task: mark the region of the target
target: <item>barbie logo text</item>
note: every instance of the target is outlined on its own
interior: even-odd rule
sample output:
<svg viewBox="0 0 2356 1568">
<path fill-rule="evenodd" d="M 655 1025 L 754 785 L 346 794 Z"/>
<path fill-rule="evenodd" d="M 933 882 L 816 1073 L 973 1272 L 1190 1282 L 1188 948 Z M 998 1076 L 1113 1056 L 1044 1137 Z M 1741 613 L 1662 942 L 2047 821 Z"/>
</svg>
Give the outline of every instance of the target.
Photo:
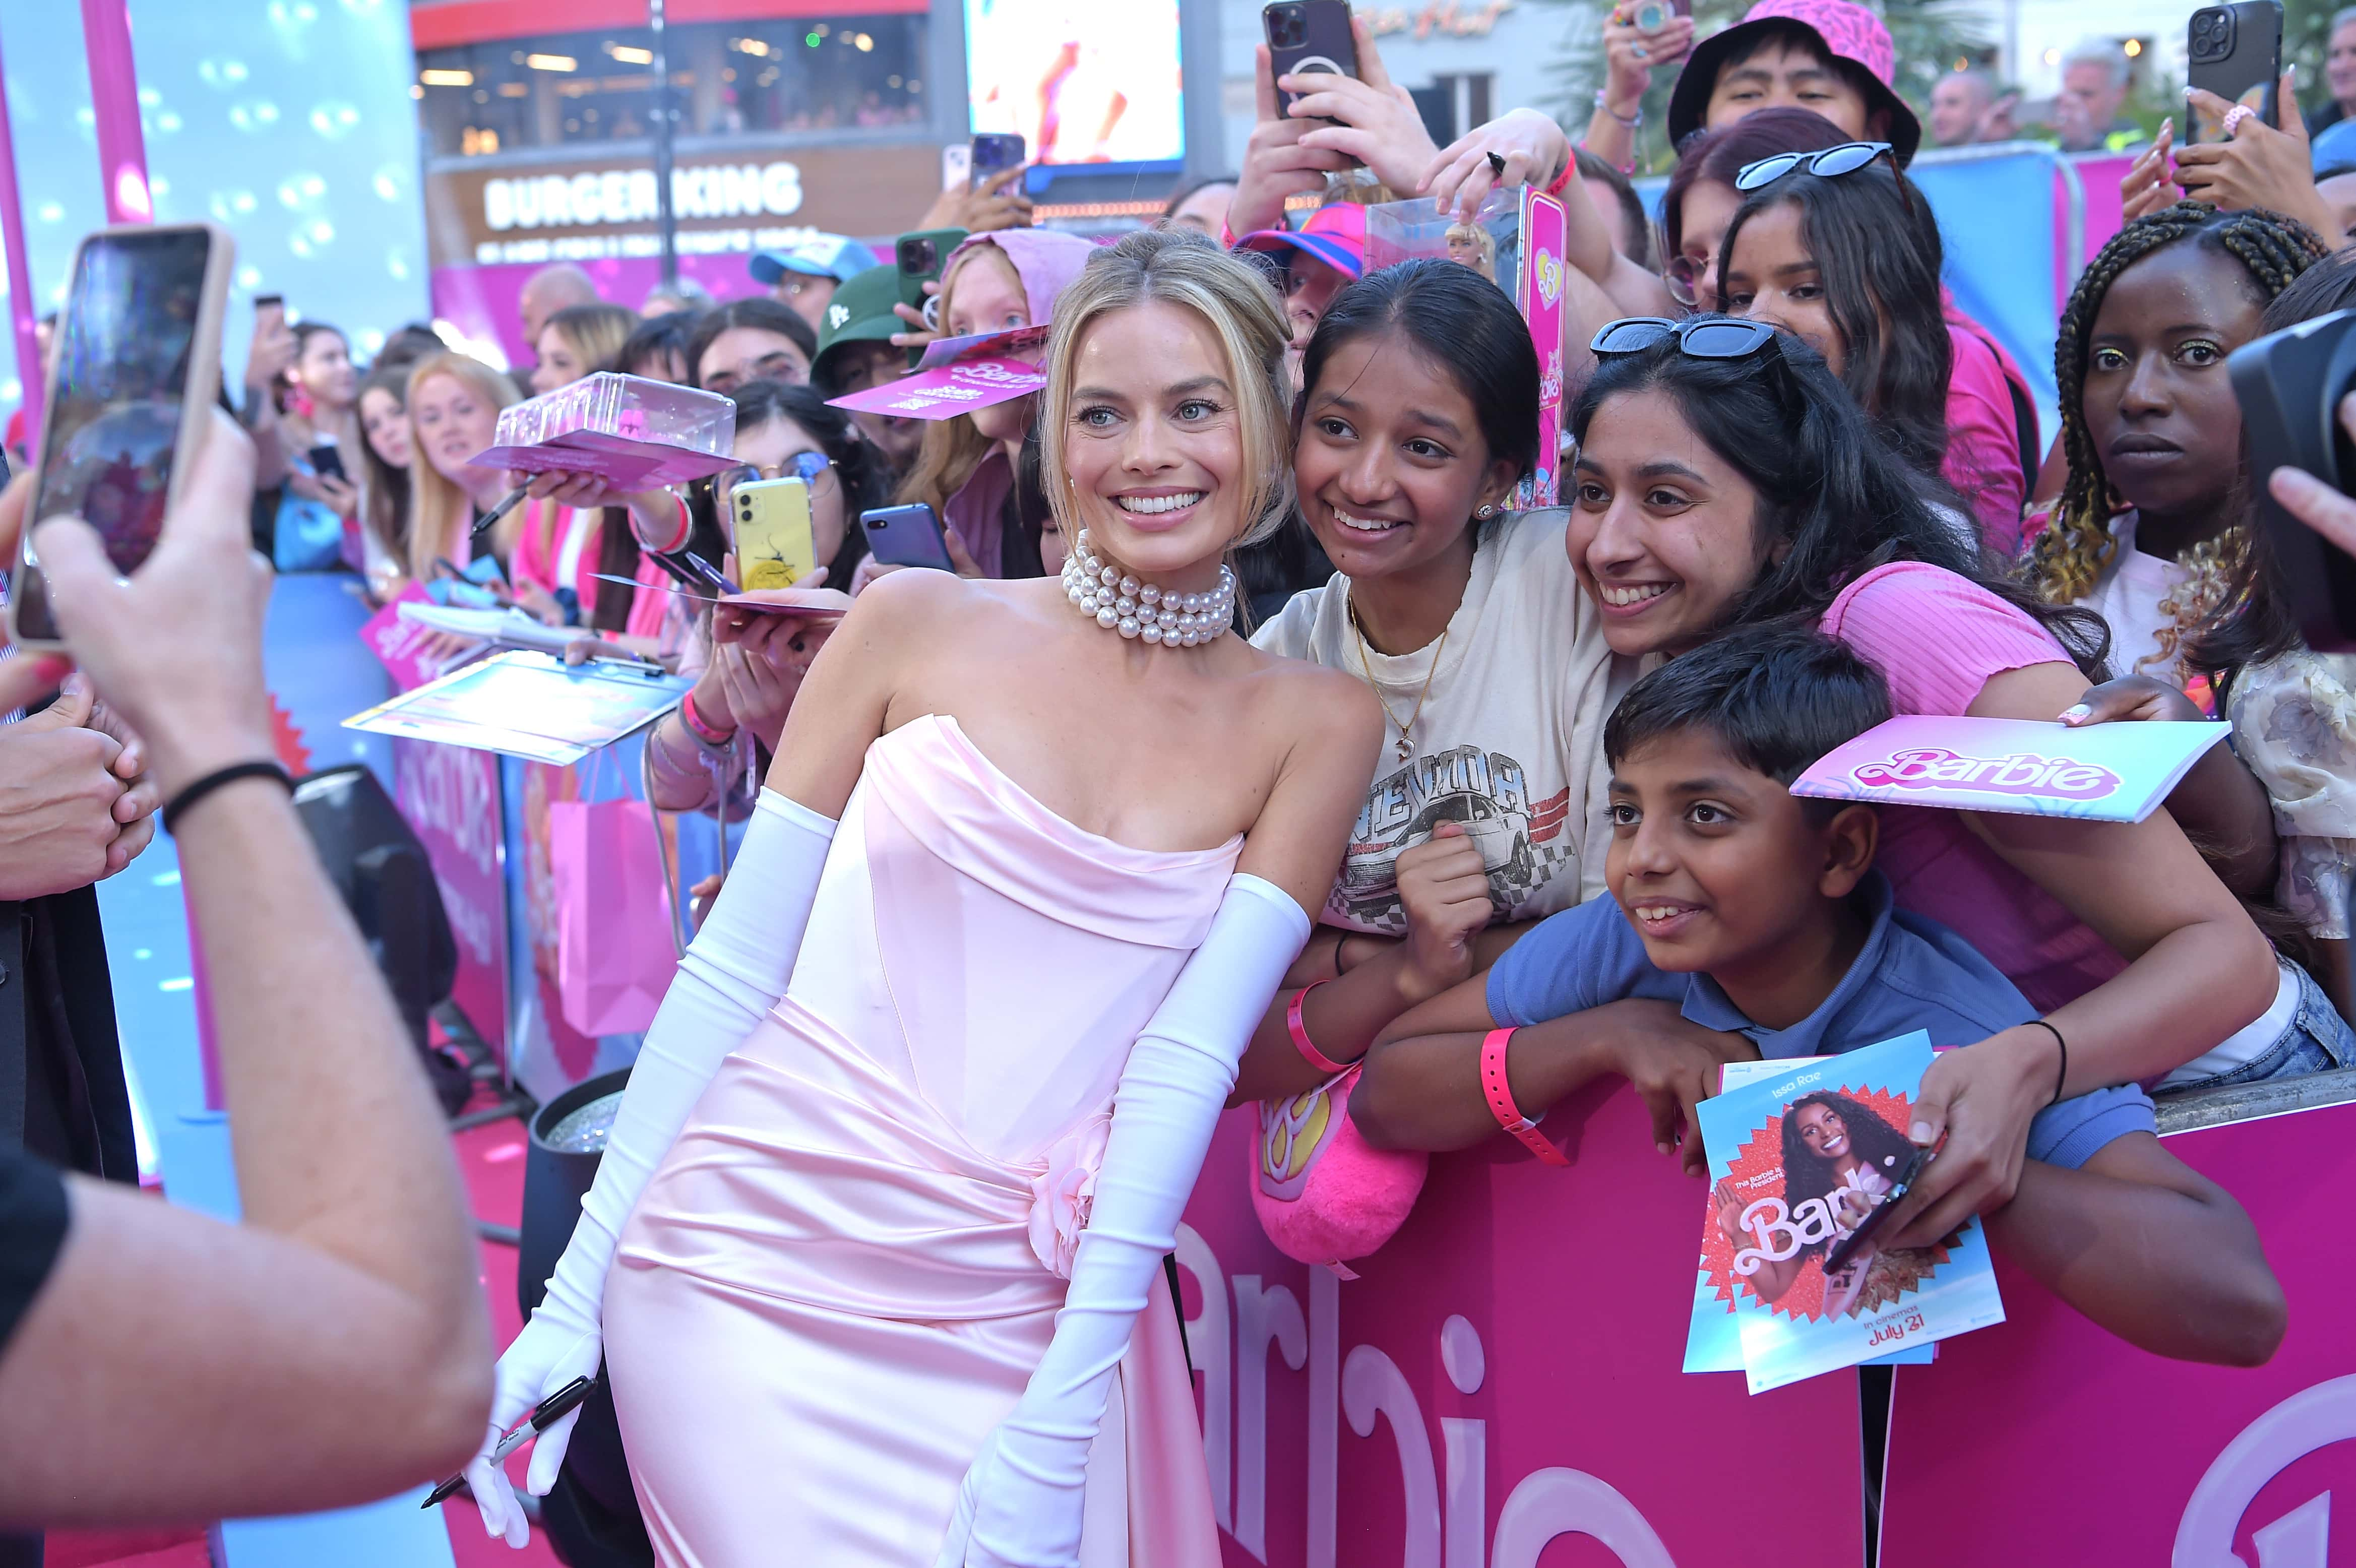
<svg viewBox="0 0 2356 1568">
<path fill-rule="evenodd" d="M 1928 747 L 1896 752 L 1887 760 L 1861 763 L 1851 771 L 1856 782 L 1866 786 L 1907 789 L 1965 788 L 2005 795 L 2094 801 L 2111 795 L 2121 786 L 2119 775 L 2105 768 L 2063 757 L 2047 758 L 2026 752 L 1987 758 L 1962 755 L 1943 748 Z"/>
</svg>

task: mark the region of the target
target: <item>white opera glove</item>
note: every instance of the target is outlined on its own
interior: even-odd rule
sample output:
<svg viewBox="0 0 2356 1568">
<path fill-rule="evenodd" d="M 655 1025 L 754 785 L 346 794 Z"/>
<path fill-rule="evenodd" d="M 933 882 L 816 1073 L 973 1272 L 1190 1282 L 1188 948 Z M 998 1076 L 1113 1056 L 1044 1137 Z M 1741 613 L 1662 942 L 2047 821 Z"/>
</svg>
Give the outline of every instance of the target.
<svg viewBox="0 0 2356 1568">
<path fill-rule="evenodd" d="M 500 1434 L 565 1381 L 595 1373 L 602 1359 L 602 1296 L 620 1232 L 722 1061 L 744 1041 L 783 995 L 790 978 L 837 823 L 765 787 L 722 891 L 685 956 L 644 1040 L 577 1226 L 549 1281 L 544 1299 L 499 1362 L 487 1441 L 466 1472 L 488 1532 L 520 1548 L 529 1533 L 512 1488 L 487 1458 Z M 549 1492 L 562 1464 L 577 1410 L 536 1438 L 526 1484 L 534 1496 Z"/>
<path fill-rule="evenodd" d="M 1073 1568 L 1080 1545 L 1087 1458 L 1105 1412 L 1110 1385 L 1194 1184 L 1243 1052 L 1312 927 L 1299 902 L 1259 877 L 1234 876 L 1209 931 L 1135 1042 L 1119 1082 L 1108 1142 L 1090 1211 L 1050 1344 L 1013 1411 L 988 1440 L 966 1475 L 937 1568 Z"/>
</svg>

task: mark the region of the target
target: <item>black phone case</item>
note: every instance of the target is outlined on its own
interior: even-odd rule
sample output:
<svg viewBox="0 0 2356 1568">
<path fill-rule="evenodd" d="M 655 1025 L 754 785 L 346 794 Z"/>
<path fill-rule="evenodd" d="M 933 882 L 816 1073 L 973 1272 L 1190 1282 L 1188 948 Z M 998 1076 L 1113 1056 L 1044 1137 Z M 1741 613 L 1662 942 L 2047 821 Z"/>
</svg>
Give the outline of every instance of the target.
<svg viewBox="0 0 2356 1568">
<path fill-rule="evenodd" d="M 2356 561 L 2286 512 L 2273 499 L 2265 482 L 2276 467 L 2296 466 L 2342 490 L 2356 471 L 2356 451 L 2338 421 L 2338 403 L 2356 383 L 2356 312 L 2341 310 L 2247 344 L 2228 357 L 2229 375 L 2242 411 L 2249 482 L 2255 504 L 2259 541 L 2272 555 L 2273 588 L 2283 599 L 2309 647 L 2329 653 L 2356 649 Z"/>
<path fill-rule="evenodd" d="M 2281 128 L 2276 90 L 2281 73 L 2283 9 L 2277 0 L 2233 0 L 2233 4 L 2201 7 L 2188 22 L 2188 86 L 2211 91 L 2230 104 L 2246 103 L 2267 125 Z M 2231 29 L 2223 52 L 2204 56 L 2200 39 L 2203 19 L 2222 16 L 2229 20 Z M 2219 127 L 2196 112 L 2190 117 L 2188 142 L 2212 142 L 2223 139 Z"/>
<path fill-rule="evenodd" d="M 1348 0 L 1280 0 L 1263 10 L 1263 30 L 1270 44 L 1272 79 L 1302 69 L 1325 70 L 1353 78 L 1359 76 Z M 1275 43 L 1270 11 L 1298 4 L 1305 15 L 1304 40 L 1299 45 L 1280 48 Z M 1279 90 L 1279 113 L 1288 113 L 1298 94 Z"/>
</svg>

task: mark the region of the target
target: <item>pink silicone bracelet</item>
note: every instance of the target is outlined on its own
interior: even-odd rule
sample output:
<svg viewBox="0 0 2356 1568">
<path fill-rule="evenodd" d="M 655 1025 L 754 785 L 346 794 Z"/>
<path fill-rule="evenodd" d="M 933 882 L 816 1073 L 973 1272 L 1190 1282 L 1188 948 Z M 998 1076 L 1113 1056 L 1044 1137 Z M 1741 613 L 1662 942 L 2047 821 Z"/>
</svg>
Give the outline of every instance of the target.
<svg viewBox="0 0 2356 1568">
<path fill-rule="evenodd" d="M 1485 1098 L 1499 1125 L 1526 1146 L 1542 1163 L 1566 1168 L 1572 1163 L 1537 1130 L 1537 1125 L 1522 1114 L 1511 1094 L 1506 1073 L 1506 1051 L 1514 1028 L 1492 1029 L 1482 1041 L 1481 1079 Z"/>
<path fill-rule="evenodd" d="M 1334 1061 L 1317 1050 L 1307 1034 L 1303 1013 L 1305 996 L 1327 981 L 1320 979 L 1304 987 L 1294 995 L 1288 1008 L 1287 1025 L 1291 1040 L 1303 1059 L 1323 1072 L 1333 1075 L 1346 1071 L 1350 1064 Z"/>
</svg>

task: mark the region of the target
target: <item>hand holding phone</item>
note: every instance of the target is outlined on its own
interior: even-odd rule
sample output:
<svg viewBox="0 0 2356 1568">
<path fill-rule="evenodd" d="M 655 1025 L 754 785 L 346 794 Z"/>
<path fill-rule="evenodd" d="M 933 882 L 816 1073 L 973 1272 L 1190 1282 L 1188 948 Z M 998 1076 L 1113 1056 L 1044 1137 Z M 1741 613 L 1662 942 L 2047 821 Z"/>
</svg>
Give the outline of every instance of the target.
<svg viewBox="0 0 2356 1568">
<path fill-rule="evenodd" d="M 1027 147 L 1024 137 L 1018 133 L 984 133 L 973 136 L 970 145 L 968 187 L 969 191 L 978 191 L 993 177 L 1010 169 L 1019 168 L 1024 162 Z"/>
<path fill-rule="evenodd" d="M 1348 0 L 1276 0 L 1263 9 L 1263 26 L 1269 49 L 1272 79 L 1318 72 L 1356 78 L 1360 73 Z M 1289 116 L 1292 103 L 1302 94 L 1279 89 L 1279 116 Z"/>
<path fill-rule="evenodd" d="M 814 570 L 816 565 L 808 484 L 798 476 L 737 485 L 729 496 L 736 558 L 744 589 L 748 592 L 787 588 Z"/>
<path fill-rule="evenodd" d="M 217 389 L 220 326 L 235 247 L 226 232 L 209 224 L 112 228 L 88 237 L 78 251 L 59 334 L 29 510 L 10 586 L 9 627 L 17 646 L 37 650 L 58 649 L 62 644 L 31 539 L 34 526 L 50 517 L 77 515 L 95 528 L 117 571 L 129 577 L 152 552 Z"/>
<path fill-rule="evenodd" d="M 2236 0 L 2195 10 L 2188 23 L 2188 89 L 2213 95 L 2222 109 L 2192 97 L 2187 142 L 2194 144 L 2231 140 L 2222 124 L 2226 112 L 2234 106 L 2248 107 L 2268 128 L 2283 128 L 2276 88 L 2282 73 L 2283 8 L 2278 0 Z M 2096 125 L 2090 132 L 2099 138 L 2109 127 Z"/>
<path fill-rule="evenodd" d="M 926 568 L 953 572 L 956 569 L 948 551 L 942 526 L 930 505 L 920 504 L 873 509 L 862 514 L 860 520 L 873 556 L 880 562 L 895 566 Z"/>
</svg>

